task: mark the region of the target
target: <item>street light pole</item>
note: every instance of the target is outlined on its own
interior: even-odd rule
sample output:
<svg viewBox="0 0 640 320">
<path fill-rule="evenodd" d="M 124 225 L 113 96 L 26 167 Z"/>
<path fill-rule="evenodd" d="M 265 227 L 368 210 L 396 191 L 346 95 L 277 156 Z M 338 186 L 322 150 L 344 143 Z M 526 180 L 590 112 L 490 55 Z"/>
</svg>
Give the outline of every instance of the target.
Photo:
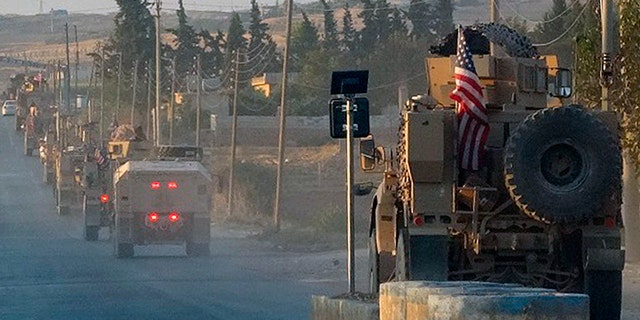
<svg viewBox="0 0 640 320">
<path fill-rule="evenodd" d="M 160 131 L 160 116 L 161 90 L 160 67 L 161 67 L 160 46 L 160 27 L 161 5 L 161 0 L 156 0 L 156 14 L 155 18 L 156 26 L 156 36 L 155 59 L 155 67 L 156 71 L 155 78 L 156 83 L 155 86 L 156 91 L 155 102 L 155 115 L 154 119 L 155 127 L 155 144 L 156 146 L 160 145 L 161 134 Z"/>
</svg>

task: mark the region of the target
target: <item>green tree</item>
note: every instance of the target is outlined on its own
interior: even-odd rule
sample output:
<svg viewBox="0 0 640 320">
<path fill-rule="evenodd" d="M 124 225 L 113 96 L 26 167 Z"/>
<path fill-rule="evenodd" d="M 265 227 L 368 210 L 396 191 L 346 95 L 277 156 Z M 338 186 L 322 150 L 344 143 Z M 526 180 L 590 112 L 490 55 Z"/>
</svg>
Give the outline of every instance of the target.
<svg viewBox="0 0 640 320">
<path fill-rule="evenodd" d="M 329 50 L 338 47 L 338 37 L 337 24 L 334 15 L 334 11 L 329 5 L 326 0 L 320 0 L 323 7 L 324 23 L 324 35 L 322 45 L 325 49 Z"/>
<path fill-rule="evenodd" d="M 351 12 L 349 6 L 348 2 L 345 2 L 344 9 L 344 13 L 342 21 L 343 26 L 342 31 L 342 37 L 340 46 L 342 51 L 346 51 L 353 52 L 356 50 L 356 46 L 357 36 L 356 31 L 353 25 L 353 20 Z"/>
<path fill-rule="evenodd" d="M 433 36 L 431 32 L 430 26 L 429 22 L 432 10 L 430 5 L 424 0 L 411 0 L 409 8 L 405 13 L 405 15 L 411 24 L 412 26 L 410 33 L 411 38 L 415 40 L 422 39 L 427 41 L 424 42 L 430 42 Z"/>
<path fill-rule="evenodd" d="M 247 46 L 247 41 L 244 35 L 246 32 L 241 22 L 240 15 L 235 11 L 232 16 L 226 36 L 222 44 L 224 52 L 224 57 L 225 65 L 235 68 L 236 62 L 239 64 L 244 62 L 244 54 L 246 54 Z M 226 87 L 232 87 L 233 77 L 227 77 L 223 85 Z M 240 61 L 236 61 L 239 55 Z M 247 81 L 241 81 L 244 83 Z"/>
<path fill-rule="evenodd" d="M 183 78 L 188 74 L 192 72 L 193 68 L 194 57 L 203 52 L 200 46 L 200 40 L 193 27 L 188 22 L 188 18 L 184 9 L 183 0 L 178 0 L 179 9 L 176 12 L 178 20 L 178 28 L 168 29 L 175 37 L 173 45 L 173 52 L 172 56 L 176 59 L 176 73 L 179 78 Z"/>
<path fill-rule="evenodd" d="M 453 5 L 451 0 L 437 0 L 434 6 L 435 14 L 432 18 L 436 18 L 432 27 L 434 33 L 436 37 L 441 38 L 445 36 L 454 30 L 453 19 Z"/>
<path fill-rule="evenodd" d="M 567 24 L 567 18 L 569 11 L 567 7 L 566 0 L 553 0 L 553 5 L 549 12 L 544 14 L 544 21 L 535 26 L 533 35 L 535 40 L 539 42 L 548 42 L 553 40 L 562 34 L 566 30 Z"/>
<path fill-rule="evenodd" d="M 276 50 L 276 44 L 268 33 L 269 29 L 268 24 L 263 22 L 261 13 L 256 0 L 251 0 L 250 21 L 248 32 L 250 37 L 248 47 L 247 58 L 250 62 L 252 70 L 256 70 L 255 75 L 264 71 L 275 71 L 279 69 L 279 57 Z"/>
<path fill-rule="evenodd" d="M 116 59 L 111 59 L 107 65 L 111 69 L 113 69 L 117 59 L 115 52 L 122 54 L 123 67 L 123 72 L 130 73 L 136 60 L 144 61 L 148 61 L 152 59 L 154 55 L 155 41 L 155 24 L 154 19 L 149 10 L 150 3 L 146 0 L 116 0 L 119 10 L 114 19 L 115 27 L 114 33 L 107 42 L 105 49 L 107 53 L 107 57 L 112 56 Z"/>
<path fill-rule="evenodd" d="M 309 19 L 306 13 L 303 10 L 302 15 L 302 22 L 295 24 L 292 29 L 290 44 L 290 56 L 292 64 L 292 70 L 296 70 L 299 71 L 306 62 L 307 54 L 318 49 L 320 44 L 317 29 Z"/>
</svg>

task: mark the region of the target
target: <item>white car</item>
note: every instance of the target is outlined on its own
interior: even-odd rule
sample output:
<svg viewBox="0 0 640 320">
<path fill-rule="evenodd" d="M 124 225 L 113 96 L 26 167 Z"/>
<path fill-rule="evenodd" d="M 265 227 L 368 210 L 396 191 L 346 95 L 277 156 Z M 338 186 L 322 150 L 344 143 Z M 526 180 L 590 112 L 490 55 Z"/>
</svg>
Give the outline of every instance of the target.
<svg viewBox="0 0 640 320">
<path fill-rule="evenodd" d="M 6 100 L 2 106 L 2 115 L 4 116 L 11 115 L 15 115 L 16 107 L 16 100 Z"/>
</svg>

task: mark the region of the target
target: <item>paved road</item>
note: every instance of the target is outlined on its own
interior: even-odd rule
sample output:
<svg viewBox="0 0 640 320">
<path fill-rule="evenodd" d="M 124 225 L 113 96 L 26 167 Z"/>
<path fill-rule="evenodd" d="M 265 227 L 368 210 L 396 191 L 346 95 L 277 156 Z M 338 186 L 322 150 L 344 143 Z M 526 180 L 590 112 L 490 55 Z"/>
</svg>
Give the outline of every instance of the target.
<svg viewBox="0 0 640 320">
<path fill-rule="evenodd" d="M 298 272 L 279 272 L 277 264 L 287 265 L 292 258 L 288 253 L 264 252 L 246 240 L 236 241 L 232 238 L 214 238 L 211 244 L 212 256 L 205 258 L 187 258 L 182 247 L 159 247 L 137 251 L 134 259 L 119 260 L 112 257 L 112 247 L 105 232 L 101 232 L 101 239 L 95 243 L 82 240 L 81 216 L 78 212 L 62 217 L 56 215 L 51 188 L 42 184 L 40 178 L 41 169 L 37 157 L 27 158 L 21 154 L 20 136 L 11 129 L 12 117 L 0 118 L 0 319 L 309 319 L 310 299 L 311 294 L 338 293 L 345 284 L 338 281 L 324 280 Z"/>
</svg>

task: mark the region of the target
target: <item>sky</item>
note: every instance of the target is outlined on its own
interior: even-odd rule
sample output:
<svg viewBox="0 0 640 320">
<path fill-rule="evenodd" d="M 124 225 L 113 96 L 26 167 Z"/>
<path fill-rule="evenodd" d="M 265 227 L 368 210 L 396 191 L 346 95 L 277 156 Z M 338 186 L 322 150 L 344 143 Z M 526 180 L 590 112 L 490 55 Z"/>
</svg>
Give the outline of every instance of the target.
<svg viewBox="0 0 640 320">
<path fill-rule="evenodd" d="M 42 2 L 42 13 L 47 13 L 51 9 L 65 9 L 72 13 L 105 13 L 116 12 L 118 7 L 115 0 L 17 0 L 0 0 L 0 15 L 14 14 L 25 15 L 32 15 L 40 13 L 40 6 Z M 226 11 L 243 10 L 250 7 L 250 0 L 183 0 L 187 10 L 213 11 Z M 177 8 L 178 0 L 162 0 L 162 7 L 173 10 Z M 272 5 L 276 3 L 276 0 L 257 0 L 260 5 Z M 284 0 L 279 1 L 281 4 Z"/>
</svg>

